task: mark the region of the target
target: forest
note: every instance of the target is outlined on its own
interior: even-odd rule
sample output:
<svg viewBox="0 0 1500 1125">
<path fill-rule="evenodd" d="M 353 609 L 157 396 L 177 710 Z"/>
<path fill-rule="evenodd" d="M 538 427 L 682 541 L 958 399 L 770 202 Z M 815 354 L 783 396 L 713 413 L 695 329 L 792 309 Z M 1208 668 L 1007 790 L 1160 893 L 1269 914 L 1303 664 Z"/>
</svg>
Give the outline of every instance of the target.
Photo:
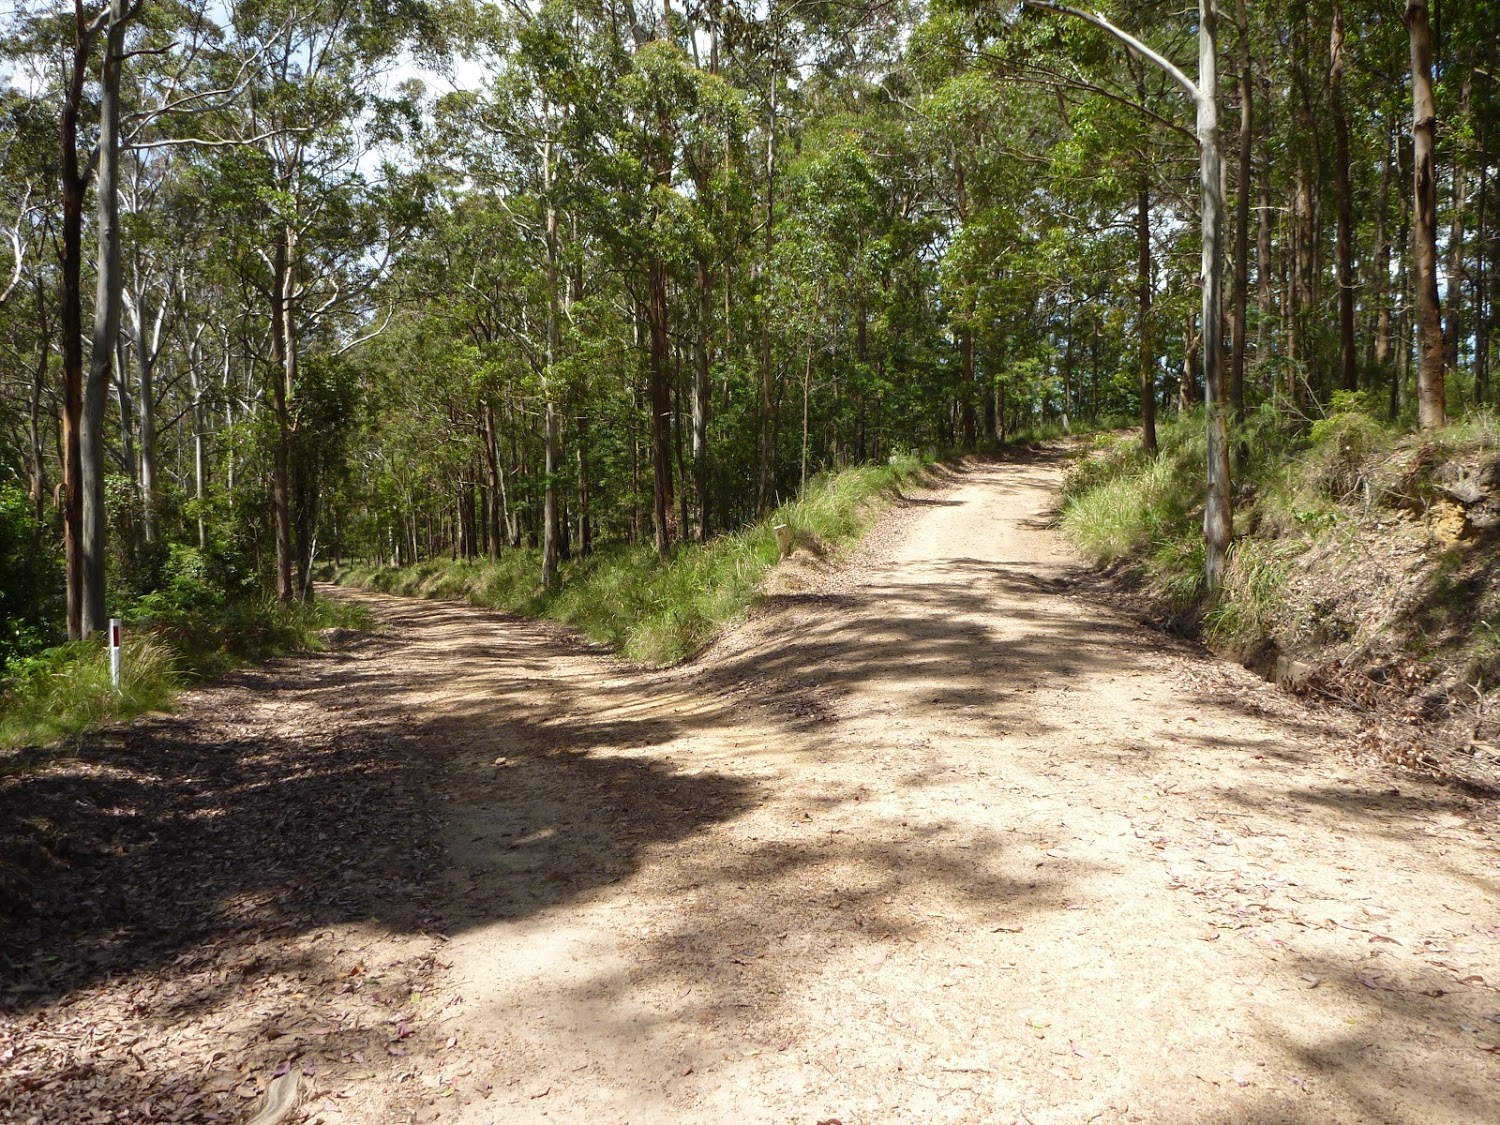
<svg viewBox="0 0 1500 1125">
<path fill-rule="evenodd" d="M 1493 1122 L 1500 1049 L 1500 462 L 1495 299 L 1500 267 L 1500 0 L 39 0 L 0 3 L 0 1121 L 232 1125 L 881 1122 Z"/>
<path fill-rule="evenodd" d="M 1134 426 L 1151 452 L 1158 419 L 1203 412 L 1209 589 L 1222 574 L 1233 527 L 1231 492 L 1255 426 L 1308 427 L 1343 393 L 1394 426 L 1430 428 L 1489 409 L 1495 349 L 1497 5 L 1306 0 L 1113 4 L 1084 12 L 1046 3 L 900 2 L 472 3 L 461 0 L 113 0 L 100 4 L 21 1 L 1 25 L 0 469 L 0 656 L 15 662 L 122 615 L 147 621 L 269 598 L 298 603 L 327 562 L 523 557 L 538 587 L 556 588 L 569 562 L 611 549 L 673 553 L 751 523 L 826 469 L 992 447 L 1025 432 Z"/>
</svg>

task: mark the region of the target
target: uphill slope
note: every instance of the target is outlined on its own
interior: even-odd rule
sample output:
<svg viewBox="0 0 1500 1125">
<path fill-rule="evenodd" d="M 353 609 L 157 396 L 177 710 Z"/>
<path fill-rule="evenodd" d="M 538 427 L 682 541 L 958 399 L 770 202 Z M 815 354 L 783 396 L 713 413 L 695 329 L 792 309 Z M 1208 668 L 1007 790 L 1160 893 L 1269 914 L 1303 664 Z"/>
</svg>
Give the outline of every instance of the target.
<svg viewBox="0 0 1500 1125">
<path fill-rule="evenodd" d="M 453 780 L 448 814 L 454 989 L 466 997 L 461 1044 L 478 1096 L 459 1121 L 1152 1121 L 1479 1121 L 1492 1113 L 1500 1037 L 1500 862 L 1488 809 L 1450 792 L 1373 775 L 1338 757 L 1340 731 L 1245 672 L 1145 629 L 1077 591 L 1075 563 L 1048 523 L 1061 463 L 1051 454 L 970 465 L 889 515 L 849 566 L 793 568 L 754 619 L 687 670 L 643 676 L 597 656 L 536 659 L 498 644 L 483 675 L 514 685 L 457 701 L 470 745 Z"/>
<path fill-rule="evenodd" d="M 338 652 L 250 671 L 188 697 L 183 712 L 92 737 L 51 767 L 0 777 L 0 814 L 93 827 L 29 914 L 0 931 L 0 1114 L 72 1121 L 119 1109 L 165 1120 L 239 1121 L 278 1069 L 300 1075 L 306 1122 L 382 1122 L 1011 1122 L 1472 1122 L 1492 1120 L 1500 1060 L 1500 859 L 1493 806 L 1445 787 L 1373 773 L 1344 756 L 1338 717 L 1306 708 L 1238 668 L 1150 630 L 1094 599 L 1050 521 L 1060 453 L 967 464 L 886 514 L 853 560 L 783 563 L 754 617 L 690 666 L 652 673 L 626 666 L 548 626 L 458 605 L 331 590 L 368 602 L 387 628 Z"/>
</svg>

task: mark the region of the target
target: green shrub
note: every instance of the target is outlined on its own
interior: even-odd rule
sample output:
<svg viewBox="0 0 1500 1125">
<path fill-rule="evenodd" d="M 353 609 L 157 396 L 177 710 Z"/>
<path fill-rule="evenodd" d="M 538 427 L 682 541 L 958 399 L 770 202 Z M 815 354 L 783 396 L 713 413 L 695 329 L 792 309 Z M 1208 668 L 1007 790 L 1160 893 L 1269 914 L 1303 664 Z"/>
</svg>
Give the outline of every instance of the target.
<svg viewBox="0 0 1500 1125">
<path fill-rule="evenodd" d="M 1346 500 L 1364 487 L 1366 480 L 1363 470 L 1372 453 L 1389 445 L 1393 436 L 1385 426 L 1367 413 L 1357 410 L 1335 413 L 1314 423 L 1309 434 L 1311 446 L 1303 460 L 1305 485 L 1309 490 L 1336 501 Z"/>
<path fill-rule="evenodd" d="M 23 657 L 55 642 L 66 627 L 61 564 L 53 552 L 41 546 L 30 497 L 16 482 L 0 484 L 0 669 L 13 659 Z"/>
</svg>

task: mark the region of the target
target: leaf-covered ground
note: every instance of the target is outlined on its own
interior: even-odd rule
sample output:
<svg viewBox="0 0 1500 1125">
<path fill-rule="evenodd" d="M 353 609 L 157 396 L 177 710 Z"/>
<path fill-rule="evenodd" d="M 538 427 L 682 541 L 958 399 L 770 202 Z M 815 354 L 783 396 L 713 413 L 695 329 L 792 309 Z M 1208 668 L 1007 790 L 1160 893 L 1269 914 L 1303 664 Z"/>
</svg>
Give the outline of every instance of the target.
<svg viewBox="0 0 1500 1125">
<path fill-rule="evenodd" d="M 276 1073 L 295 1067 L 308 1090 L 355 1107 L 373 1105 L 369 1087 L 397 1083 L 411 1048 L 441 1036 L 439 1023 L 450 998 L 434 991 L 440 946 L 423 914 L 422 890 L 439 857 L 422 781 L 426 768 L 398 736 L 349 730 L 334 708 L 310 708 L 285 699 L 302 681 L 337 685 L 352 657 L 332 653 L 300 664 L 239 674 L 226 684 L 190 696 L 180 717 L 160 717 L 81 739 L 58 751 L 11 756 L 0 769 L 0 855 L 4 863 L 0 953 L 0 1120 L 84 1123 L 114 1121 L 239 1122 Z"/>
</svg>

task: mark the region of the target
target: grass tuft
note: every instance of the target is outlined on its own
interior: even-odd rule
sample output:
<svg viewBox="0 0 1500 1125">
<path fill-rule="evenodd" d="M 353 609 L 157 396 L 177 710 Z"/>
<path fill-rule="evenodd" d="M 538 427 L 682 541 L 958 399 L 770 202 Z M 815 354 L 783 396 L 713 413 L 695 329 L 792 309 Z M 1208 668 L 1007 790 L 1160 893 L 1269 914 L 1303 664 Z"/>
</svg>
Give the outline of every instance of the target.
<svg viewBox="0 0 1500 1125">
<path fill-rule="evenodd" d="M 101 725 L 170 707 L 179 689 L 189 680 L 206 678 L 261 658 L 322 649 L 321 631 L 332 628 L 364 631 L 373 628 L 373 618 L 367 607 L 317 599 L 307 604 L 284 604 L 272 600 L 236 602 L 214 612 L 179 612 L 126 618 L 122 643 L 122 678 L 118 691 L 111 685 L 108 654 L 100 638 L 64 644 L 9 663 L 0 686 L 0 751 L 49 743 Z"/>
<path fill-rule="evenodd" d="M 108 650 L 96 641 L 73 642 L 13 663 L 6 683 L 0 722 L 0 749 L 55 741 L 106 722 L 170 707 L 179 685 L 178 666 L 174 652 L 157 638 L 148 635 L 126 638 L 122 646 L 121 683 L 117 691 L 111 683 Z"/>
</svg>

